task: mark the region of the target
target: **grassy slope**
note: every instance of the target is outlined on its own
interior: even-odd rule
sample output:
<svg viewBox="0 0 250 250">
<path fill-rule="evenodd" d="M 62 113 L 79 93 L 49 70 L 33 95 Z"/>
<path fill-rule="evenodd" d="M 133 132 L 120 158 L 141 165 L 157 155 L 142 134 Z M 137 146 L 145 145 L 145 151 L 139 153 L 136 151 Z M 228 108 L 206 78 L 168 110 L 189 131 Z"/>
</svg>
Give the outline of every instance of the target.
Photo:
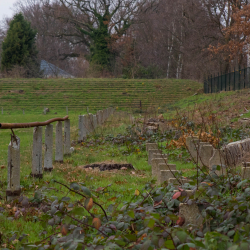
<svg viewBox="0 0 250 250">
<path fill-rule="evenodd" d="M 43 187 L 47 187 L 48 198 L 52 195 L 61 197 L 66 195 L 66 189 L 57 184 L 51 182 L 52 178 L 64 183 L 69 183 L 73 181 L 82 182 L 93 191 L 100 187 L 105 187 L 111 183 L 113 185 L 100 195 L 96 194 L 103 203 L 105 208 L 110 204 L 115 202 L 119 204 L 123 201 L 127 201 L 133 198 L 135 190 L 143 188 L 146 183 L 151 180 L 151 168 L 147 163 L 147 156 L 145 152 L 125 156 L 120 153 L 121 148 L 109 144 L 87 147 L 83 145 L 76 145 L 76 151 L 70 156 L 65 158 L 64 164 L 54 164 L 54 171 L 51 173 L 45 173 L 43 180 L 37 180 L 29 177 L 31 170 L 31 160 L 33 128 L 15 130 L 16 135 L 20 137 L 21 141 L 21 184 L 24 189 L 24 194 L 29 197 L 33 196 L 35 191 Z M 114 93 L 109 89 L 104 91 L 99 89 L 99 94 L 103 96 L 103 99 L 97 97 L 93 101 L 96 106 L 92 105 L 86 101 L 90 93 L 82 90 L 88 86 L 96 80 L 87 80 L 85 81 L 76 79 L 72 80 L 64 80 L 63 84 L 58 80 L 36 80 L 29 80 L 26 90 L 24 80 L 1 80 L 1 106 L 10 111 L 11 109 L 11 115 L 6 112 L 1 117 L 1 122 L 12 123 L 38 121 L 44 121 L 56 116 L 61 117 L 65 115 L 65 105 L 69 106 L 70 111 L 75 107 L 75 112 L 69 112 L 71 123 L 71 140 L 77 140 L 78 115 L 80 110 L 84 113 L 86 105 L 90 106 L 90 111 L 94 111 L 94 109 L 113 105 L 119 93 L 123 92 L 125 88 L 122 84 L 130 82 L 139 89 L 132 88 L 127 91 L 133 96 L 136 90 L 139 97 L 145 100 L 147 96 L 139 88 L 148 88 L 149 94 L 151 90 L 165 98 L 160 101 L 164 102 L 168 102 L 173 95 L 175 99 L 193 93 L 200 85 L 191 81 L 172 81 L 176 86 L 170 88 L 172 92 L 168 91 L 158 91 L 153 84 L 159 84 L 163 80 L 151 81 L 134 81 L 112 80 L 110 81 L 116 85 L 120 82 L 119 86 L 117 86 Z M 6 218 L 14 215 L 8 212 L 7 217 L 0 214 L 0 233 L 4 232 L 4 239 L 12 232 L 25 233 L 29 234 L 29 241 L 36 241 L 42 238 L 38 235 L 42 229 L 39 222 L 34 223 L 34 218 L 30 217 L 26 218 L 22 217 L 17 220 L 11 221 Z M 102 173 L 86 172 L 77 167 L 96 162 L 102 162 L 105 161 L 125 162 L 133 164 L 137 171 L 125 171 L 116 173 L 100 172 Z M 0 195 L 4 197 L 6 187 L 7 165 L 7 151 L 10 138 L 10 130 L 0 130 L 1 137 L 0 144 Z M 96 133 L 106 135 L 124 132 L 128 121 L 113 117 L 106 123 L 104 127 L 99 129 Z M 41 115 L 41 109 L 45 106 L 52 108 L 50 104 L 56 99 L 54 110 L 58 113 L 56 115 L 52 112 L 46 115 Z M 76 100 L 84 100 L 80 107 L 76 106 L 65 98 L 60 99 L 64 94 Z M 170 162 L 177 164 L 177 169 L 189 169 L 193 167 L 191 164 L 183 164 L 180 162 Z M 80 94 L 76 89 L 69 86 L 70 81 L 76 82 L 83 81 L 78 85 L 82 87 Z M 12 90 L 24 89 L 25 93 L 23 94 L 8 92 L 7 87 Z M 190 92 L 177 90 L 181 88 L 186 88 L 192 85 L 194 89 Z M 115 201 L 111 198 L 119 192 L 121 194 L 120 198 Z M 27 108 L 24 116 L 21 111 L 22 105 Z M 47 226 L 48 233 L 54 230 L 51 226 Z M 78 198 L 71 195 L 72 200 Z M 54 86 L 54 89 L 49 89 L 49 86 Z M 119 94 L 120 98 L 126 96 Z M 107 80 L 103 80 L 107 86 Z M 7 99 L 8 96 L 12 96 L 11 99 Z M 63 86 L 68 88 L 63 90 Z M 23 105 L 25 100 L 27 104 Z M 168 95 L 167 99 L 164 95 Z M 149 99 L 153 102 L 153 98 Z"/>
<path fill-rule="evenodd" d="M 201 84 L 191 80 L 177 80 L 173 79 L 151 80 L 134 80 L 112 79 L 0 79 L 0 107 L 3 107 L 7 112 L 16 113 L 21 113 L 24 108 L 26 112 L 30 111 L 40 113 L 43 107 L 48 107 L 54 112 L 65 110 L 65 107 L 68 106 L 70 111 L 85 111 L 88 106 L 92 112 L 108 106 L 118 107 L 120 109 L 138 109 L 141 100 L 143 108 L 153 105 L 157 107 L 180 99 L 194 94 L 198 89 L 203 88 Z M 18 90 L 23 90 L 23 93 L 19 93 Z"/>
<path fill-rule="evenodd" d="M 165 110 L 167 108 L 166 117 L 175 118 L 177 114 L 176 111 L 177 109 L 179 113 L 188 113 L 193 114 L 199 109 L 204 112 L 208 114 L 215 114 L 219 121 L 225 124 L 231 124 L 232 127 L 236 126 L 237 127 L 241 125 L 240 120 L 242 118 L 250 118 L 250 112 L 246 112 L 250 109 L 250 96 L 248 90 L 242 90 L 238 91 L 223 92 L 215 94 L 201 94 L 181 99 L 181 100 L 171 104 L 165 106 Z"/>
</svg>

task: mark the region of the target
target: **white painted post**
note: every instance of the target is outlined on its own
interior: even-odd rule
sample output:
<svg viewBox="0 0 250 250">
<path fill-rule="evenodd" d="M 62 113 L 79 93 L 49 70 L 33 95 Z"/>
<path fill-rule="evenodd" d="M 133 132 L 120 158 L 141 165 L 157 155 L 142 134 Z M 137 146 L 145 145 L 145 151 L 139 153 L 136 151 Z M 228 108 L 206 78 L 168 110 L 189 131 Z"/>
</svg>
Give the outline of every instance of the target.
<svg viewBox="0 0 250 250">
<path fill-rule="evenodd" d="M 6 192 L 7 200 L 9 201 L 17 198 L 21 194 L 20 181 L 20 138 L 12 136 L 11 137 L 11 141 L 8 147 L 8 180 Z"/>
<path fill-rule="evenodd" d="M 43 177 L 42 160 L 42 128 L 40 125 L 39 127 L 35 127 L 33 131 L 33 143 L 32 162 L 32 171 L 31 176 L 35 177 L 36 178 L 41 178 Z"/>
<path fill-rule="evenodd" d="M 23 115 L 25 115 L 25 110 L 23 108 Z"/>
<path fill-rule="evenodd" d="M 48 171 L 49 172 L 53 170 L 53 126 L 54 125 L 50 124 L 46 126 L 45 133 L 45 148 L 44 165 L 44 171 Z"/>
<path fill-rule="evenodd" d="M 66 113 L 68 116 L 68 107 L 66 107 Z"/>
<path fill-rule="evenodd" d="M 56 144 L 55 142 L 56 146 L 55 159 L 56 162 L 61 162 L 62 164 L 63 160 L 63 145 L 62 128 L 62 122 L 60 121 L 58 121 L 56 125 Z"/>
<path fill-rule="evenodd" d="M 70 138 L 70 119 L 68 119 L 64 121 L 64 154 L 69 155 L 71 154 L 70 147 L 71 147 Z"/>
<path fill-rule="evenodd" d="M 3 114 L 3 106 L 2 108 L 2 116 Z"/>
</svg>

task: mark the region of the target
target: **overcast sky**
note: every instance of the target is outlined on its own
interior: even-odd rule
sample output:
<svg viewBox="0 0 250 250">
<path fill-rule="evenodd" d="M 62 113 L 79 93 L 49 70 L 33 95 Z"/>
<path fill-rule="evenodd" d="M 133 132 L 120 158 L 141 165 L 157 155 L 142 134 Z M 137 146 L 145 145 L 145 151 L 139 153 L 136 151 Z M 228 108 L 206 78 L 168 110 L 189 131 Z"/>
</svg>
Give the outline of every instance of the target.
<svg viewBox="0 0 250 250">
<path fill-rule="evenodd" d="M 17 1 L 15 0 L 0 0 L 0 20 L 1 20 L 5 17 L 11 17 L 13 13 L 13 10 L 10 9 L 13 8 L 13 4 Z"/>
</svg>

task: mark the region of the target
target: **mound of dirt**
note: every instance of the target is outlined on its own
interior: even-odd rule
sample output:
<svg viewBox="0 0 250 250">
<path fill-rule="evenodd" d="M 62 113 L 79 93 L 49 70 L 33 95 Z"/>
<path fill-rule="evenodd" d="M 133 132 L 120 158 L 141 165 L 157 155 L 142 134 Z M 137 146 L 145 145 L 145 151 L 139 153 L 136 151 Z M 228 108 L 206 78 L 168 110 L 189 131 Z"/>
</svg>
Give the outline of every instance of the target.
<svg viewBox="0 0 250 250">
<path fill-rule="evenodd" d="M 94 169 L 95 168 L 99 168 L 100 171 L 113 170 L 117 169 L 118 170 L 122 170 L 131 169 L 135 170 L 132 164 L 113 163 L 96 163 L 92 164 L 89 164 L 83 167 L 84 169 L 88 169 L 90 168 Z"/>
</svg>

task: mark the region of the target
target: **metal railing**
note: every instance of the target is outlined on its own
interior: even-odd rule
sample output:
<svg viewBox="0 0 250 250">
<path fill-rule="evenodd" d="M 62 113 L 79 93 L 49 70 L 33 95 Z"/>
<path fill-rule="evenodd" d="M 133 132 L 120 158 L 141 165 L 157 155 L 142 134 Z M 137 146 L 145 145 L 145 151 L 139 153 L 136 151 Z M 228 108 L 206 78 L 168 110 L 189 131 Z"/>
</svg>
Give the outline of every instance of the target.
<svg viewBox="0 0 250 250">
<path fill-rule="evenodd" d="M 247 68 L 235 70 L 232 72 L 223 74 L 216 76 L 212 76 L 204 80 L 204 93 L 215 93 L 223 91 L 232 91 L 250 88 L 250 67 Z"/>
</svg>

